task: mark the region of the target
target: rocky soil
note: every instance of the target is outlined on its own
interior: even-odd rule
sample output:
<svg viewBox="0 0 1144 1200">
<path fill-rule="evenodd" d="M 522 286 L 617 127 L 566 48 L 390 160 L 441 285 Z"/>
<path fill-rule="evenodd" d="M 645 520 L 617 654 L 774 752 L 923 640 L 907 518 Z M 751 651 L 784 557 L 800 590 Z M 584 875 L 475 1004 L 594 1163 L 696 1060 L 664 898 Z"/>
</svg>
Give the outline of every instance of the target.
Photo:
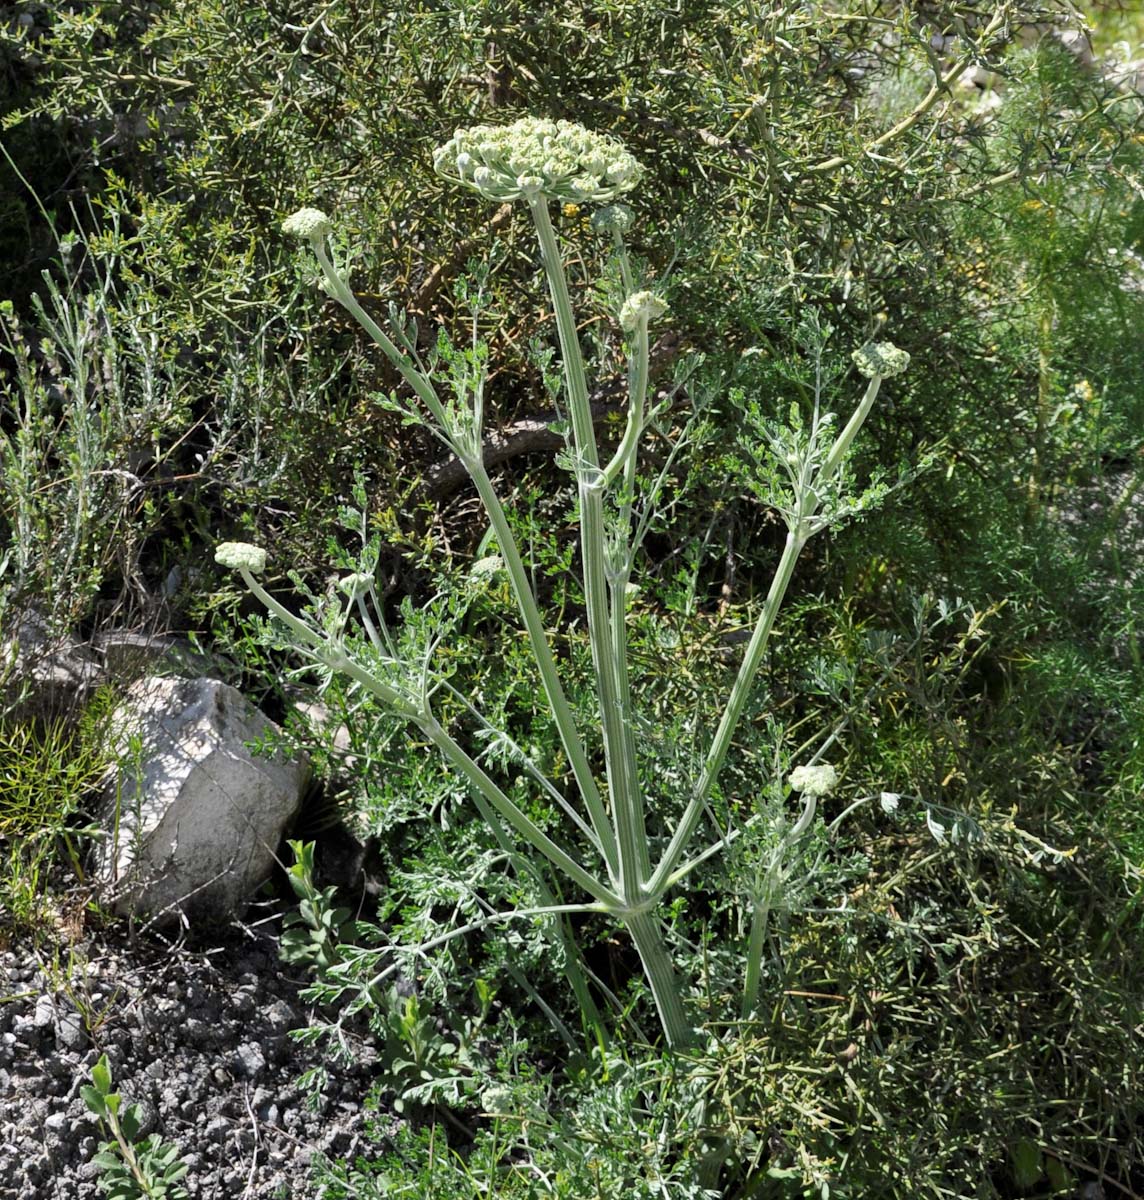
<svg viewBox="0 0 1144 1200">
<path fill-rule="evenodd" d="M 256 1200 L 317 1195 L 308 1168 L 321 1155 L 340 1160 L 365 1149 L 363 1103 L 372 1082 L 368 1046 L 352 1066 L 329 1066 L 329 1084 L 319 1097 L 299 1086 L 299 1075 L 322 1060 L 287 1034 L 310 1023 L 312 1009 L 297 996 L 307 980 L 277 959 L 277 912 L 262 910 L 211 934 L 173 943 L 149 934 L 131 942 L 122 926 L 87 935 L 68 949 L 38 951 L 14 944 L 0 955 L 0 1197 L 4 1200 L 87 1200 L 102 1195 L 92 1160 L 104 1139 L 79 1094 L 100 1054 L 108 1054 L 115 1091 L 143 1108 L 143 1134 L 156 1131 L 191 1165 L 183 1184 L 195 1200 Z"/>
</svg>

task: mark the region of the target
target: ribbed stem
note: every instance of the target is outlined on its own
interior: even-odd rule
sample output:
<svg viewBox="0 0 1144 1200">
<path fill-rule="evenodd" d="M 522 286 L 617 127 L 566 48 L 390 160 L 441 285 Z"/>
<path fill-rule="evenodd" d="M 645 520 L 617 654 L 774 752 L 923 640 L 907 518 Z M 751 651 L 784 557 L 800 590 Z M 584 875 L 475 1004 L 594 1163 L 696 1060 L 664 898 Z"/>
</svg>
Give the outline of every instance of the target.
<svg viewBox="0 0 1144 1200">
<path fill-rule="evenodd" d="M 645 976 L 648 981 L 669 1048 L 674 1050 L 685 1049 L 695 1043 L 695 1030 L 686 1013 L 680 986 L 663 939 L 661 922 L 652 913 L 642 912 L 623 916 L 623 921 L 639 953 Z"/>
<path fill-rule="evenodd" d="M 881 385 L 882 378 L 876 375 L 871 379 L 861 402 L 849 421 L 836 439 L 822 468 L 819 479 L 824 483 L 830 480 L 840 467 L 855 436 L 868 416 Z"/>
<path fill-rule="evenodd" d="M 765 943 L 773 890 L 773 866 L 766 873 L 760 898 L 752 904 L 751 925 L 749 937 L 741 1012 L 742 1019 L 747 1021 L 756 1007 L 761 978 L 762 957 Z"/>
<path fill-rule="evenodd" d="M 602 473 L 598 471 L 598 456 L 583 360 L 562 262 L 544 196 L 528 201 L 537 232 L 554 311 L 563 362 L 565 383 L 576 449 L 581 528 L 581 551 L 587 619 L 605 752 L 605 769 L 611 795 L 620 862 L 620 890 L 629 904 L 643 899 L 647 850 L 637 772 L 625 752 L 629 742 L 624 729 L 625 720 L 613 652 L 605 555 L 605 534 Z"/>
<path fill-rule="evenodd" d="M 806 541 L 806 534 L 788 533 L 782 556 L 714 738 L 693 795 L 668 848 L 652 876 L 649 886 L 650 894 L 658 894 L 664 888 L 699 820 L 710 792 L 717 779 L 761 662 L 777 614 L 793 574 L 797 559 Z"/>
<path fill-rule="evenodd" d="M 324 247 L 316 243 L 313 248 L 333 297 L 349 311 L 424 403 L 444 431 L 448 426 L 445 410 L 432 384 L 393 342 L 361 306 L 352 290 L 335 270 Z"/>
<path fill-rule="evenodd" d="M 603 853 L 609 876 L 615 881 L 619 879 L 619 857 L 614 834 L 601 796 L 576 727 L 574 716 L 563 689 L 544 626 L 511 528 L 483 464 L 478 461 L 468 464 L 471 476 L 490 519 L 510 580 L 556 726 Z"/>
</svg>

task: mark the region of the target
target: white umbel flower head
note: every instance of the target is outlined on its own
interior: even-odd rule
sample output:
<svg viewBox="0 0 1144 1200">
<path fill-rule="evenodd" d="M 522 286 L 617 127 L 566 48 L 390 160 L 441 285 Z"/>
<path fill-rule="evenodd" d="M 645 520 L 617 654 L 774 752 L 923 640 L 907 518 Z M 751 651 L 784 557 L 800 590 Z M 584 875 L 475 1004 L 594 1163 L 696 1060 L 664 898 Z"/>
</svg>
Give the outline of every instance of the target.
<svg viewBox="0 0 1144 1200">
<path fill-rule="evenodd" d="M 868 378 L 880 377 L 888 378 L 902 374 L 908 367 L 911 355 L 888 342 L 867 344 L 854 352 L 851 357 L 861 373 Z"/>
<path fill-rule="evenodd" d="M 261 573 L 265 568 L 267 555 L 265 550 L 252 544 L 241 542 L 226 542 L 216 545 L 215 562 L 230 569 L 243 570 L 256 575 Z"/>
<path fill-rule="evenodd" d="M 574 123 L 527 117 L 505 126 L 482 125 L 456 131 L 452 139 L 434 152 L 434 166 L 439 175 L 472 189 L 497 202 L 542 196 L 568 203 L 605 202 L 636 187 L 644 170 L 618 139 L 590 131 Z"/>
<path fill-rule="evenodd" d="M 626 331 L 635 331 L 641 320 L 652 321 L 667 312 L 667 304 L 652 292 L 644 290 L 634 293 L 627 298 L 620 309 L 619 318 L 621 327 Z"/>
<path fill-rule="evenodd" d="M 282 231 L 289 236 L 319 244 L 332 230 L 332 224 L 326 214 L 317 209 L 306 207 L 297 211 L 283 221 Z"/>
<path fill-rule="evenodd" d="M 838 778 L 836 769 L 830 764 L 804 765 L 795 768 L 790 774 L 789 782 L 792 789 L 810 797 L 823 797 L 834 789 L 837 784 Z"/>
</svg>

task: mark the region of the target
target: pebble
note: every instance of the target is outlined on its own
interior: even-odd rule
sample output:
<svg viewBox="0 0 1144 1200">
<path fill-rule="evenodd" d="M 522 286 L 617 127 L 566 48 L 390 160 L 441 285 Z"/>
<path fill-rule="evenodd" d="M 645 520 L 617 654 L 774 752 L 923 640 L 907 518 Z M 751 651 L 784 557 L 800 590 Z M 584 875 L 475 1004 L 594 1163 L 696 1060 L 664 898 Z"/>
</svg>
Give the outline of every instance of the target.
<svg viewBox="0 0 1144 1200">
<path fill-rule="evenodd" d="M 238 1076 L 252 1079 L 258 1079 L 266 1069 L 266 1060 L 261 1048 L 258 1044 L 248 1042 L 239 1046 L 232 1060 L 232 1066 Z"/>
<path fill-rule="evenodd" d="M 72 1050 L 81 1050 L 87 1045 L 88 1037 L 82 1018 L 76 1012 L 68 1012 L 61 1015 L 57 1027 L 57 1041 L 66 1048 Z"/>
<path fill-rule="evenodd" d="M 56 1014 L 55 1005 L 52 998 L 47 995 L 42 995 L 37 999 L 32 1020 L 33 1027 L 42 1032 L 52 1029 L 56 1021 Z"/>
<path fill-rule="evenodd" d="M 226 1117 L 213 1117 L 207 1124 L 203 1132 L 205 1138 L 218 1140 L 222 1138 L 230 1127 L 231 1122 Z"/>
</svg>

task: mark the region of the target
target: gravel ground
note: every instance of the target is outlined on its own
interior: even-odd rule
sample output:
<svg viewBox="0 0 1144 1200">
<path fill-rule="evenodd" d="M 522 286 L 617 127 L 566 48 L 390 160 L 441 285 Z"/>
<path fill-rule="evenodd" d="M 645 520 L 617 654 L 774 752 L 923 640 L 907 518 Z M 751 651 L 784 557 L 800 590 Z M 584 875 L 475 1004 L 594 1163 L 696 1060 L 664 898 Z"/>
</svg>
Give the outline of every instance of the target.
<svg viewBox="0 0 1144 1200">
<path fill-rule="evenodd" d="M 330 1082 L 316 1111 L 296 1082 L 301 1073 L 321 1060 L 286 1034 L 309 1023 L 312 1008 L 298 999 L 303 974 L 277 960 L 277 920 L 255 915 L 193 945 L 139 938 L 133 946 L 122 928 L 87 936 L 54 958 L 14 944 L 0 955 L 0 1198 L 18 1200 L 82 1200 L 101 1196 L 92 1159 L 103 1140 L 79 1093 L 99 1055 L 108 1054 L 115 1091 L 143 1108 L 143 1134 L 155 1131 L 177 1147 L 190 1169 L 182 1183 L 196 1200 L 314 1196 L 308 1166 L 321 1154 L 340 1160 L 365 1148 L 363 1101 L 371 1085 L 368 1046 L 352 1067 L 330 1067 Z"/>
</svg>

